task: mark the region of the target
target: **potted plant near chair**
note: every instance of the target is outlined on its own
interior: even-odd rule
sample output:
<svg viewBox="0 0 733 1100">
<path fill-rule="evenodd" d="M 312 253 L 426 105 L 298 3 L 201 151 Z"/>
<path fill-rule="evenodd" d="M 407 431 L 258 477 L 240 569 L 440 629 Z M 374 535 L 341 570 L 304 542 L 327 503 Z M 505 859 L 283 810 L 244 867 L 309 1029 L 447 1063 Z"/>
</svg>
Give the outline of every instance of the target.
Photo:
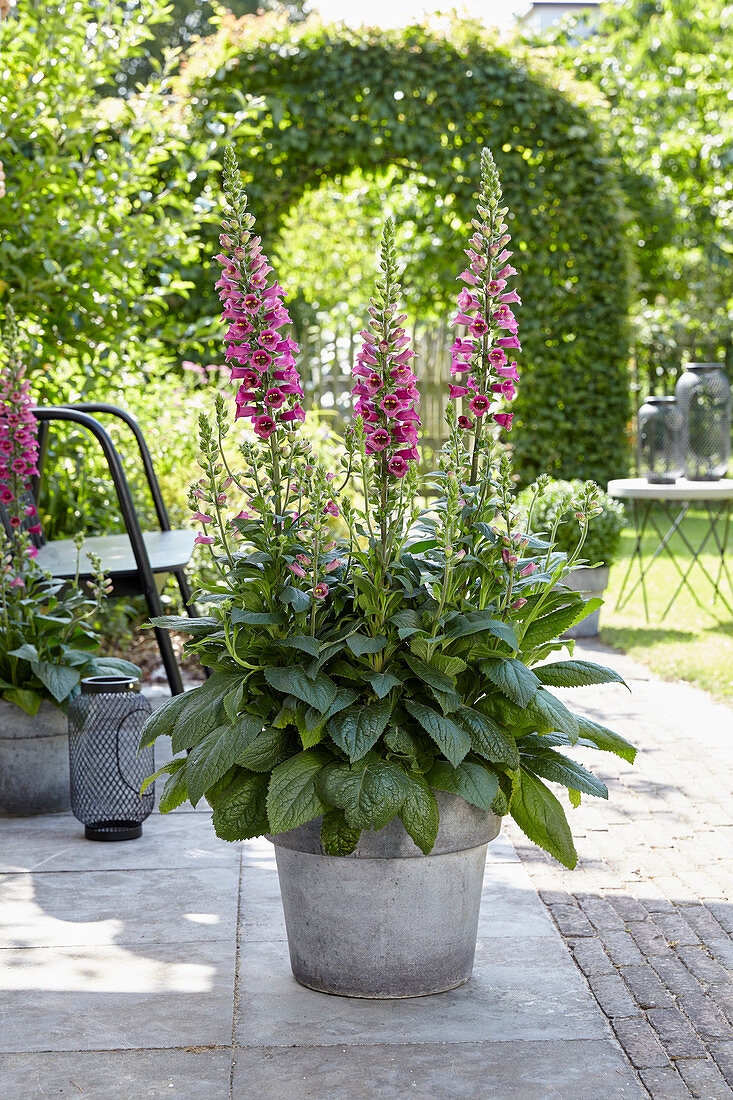
<svg viewBox="0 0 733 1100">
<path fill-rule="evenodd" d="M 97 623 L 107 583 L 98 562 L 93 562 L 95 577 L 90 594 L 84 595 L 77 581 L 67 587 L 36 567 L 32 535 L 41 532 L 29 482 L 37 472 L 37 430 L 25 370 L 19 351 L 17 327 L 10 307 L 0 348 L 0 493 L 3 523 L 0 527 L 0 814 L 26 814 L 58 812 L 69 808 L 69 770 L 66 711 L 84 676 L 115 672 L 138 673 L 135 665 L 118 659 L 98 656 L 99 640 Z"/>
<path fill-rule="evenodd" d="M 231 150 L 226 152 L 224 186 L 228 204 L 219 255 L 228 359 L 236 389 L 234 416 L 219 397 L 213 422 L 200 418 L 202 479 L 191 489 L 200 542 L 211 552 L 218 580 L 201 594 L 209 613 L 198 620 L 162 619 L 158 625 L 190 631 L 189 647 L 213 673 L 204 685 L 163 705 L 147 722 L 143 744 L 170 734 L 175 758 L 160 770 L 168 775 L 160 809 L 206 799 L 213 808 L 213 828 L 225 841 L 268 835 L 275 845 L 294 975 L 302 983 L 325 992 L 364 997 L 416 996 L 453 988 L 471 973 L 486 848 L 509 812 L 529 836 L 569 867 L 577 861 L 565 810 L 545 781 L 566 787 L 572 806 L 585 794 L 607 797 L 605 785 L 561 750 L 577 744 L 633 758 L 634 750 L 622 737 L 567 708 L 552 688 L 620 680 L 615 672 L 586 662 L 552 661 L 560 633 L 584 616 L 586 599 L 558 583 L 567 570 L 567 555 L 524 529 L 513 493 L 509 463 L 494 435 L 512 424 L 502 402 L 513 397 L 518 343 L 506 218 L 497 172 L 488 150 L 482 156 L 479 201 L 457 308 L 453 364 L 447 440 L 431 478 L 438 498 L 427 511 L 417 507 L 419 403 L 410 341 L 403 327 L 393 226 L 386 222 L 379 273 L 354 371 L 354 416 L 340 470 L 325 469 L 300 431 L 302 391 L 282 288 L 272 281 Z M 578 542 L 598 510 L 598 489 L 589 483 L 578 497 Z M 240 420 L 253 429 L 229 445 Z"/>
<path fill-rule="evenodd" d="M 563 637 L 573 639 L 598 636 L 599 630 L 600 604 L 608 584 L 610 569 L 618 556 L 621 534 L 626 522 L 623 504 L 600 491 L 597 496 L 597 513 L 581 547 L 582 559 L 576 554 L 576 562 L 561 583 L 574 591 L 581 592 L 596 602 L 590 606 L 587 616 L 565 632 Z M 577 547 L 577 500 L 584 488 L 581 480 L 560 480 L 543 478 L 542 491 L 538 497 L 533 486 L 519 493 L 519 504 L 525 514 L 531 509 L 531 530 L 545 534 L 557 548 L 570 556 L 574 555 Z"/>
</svg>

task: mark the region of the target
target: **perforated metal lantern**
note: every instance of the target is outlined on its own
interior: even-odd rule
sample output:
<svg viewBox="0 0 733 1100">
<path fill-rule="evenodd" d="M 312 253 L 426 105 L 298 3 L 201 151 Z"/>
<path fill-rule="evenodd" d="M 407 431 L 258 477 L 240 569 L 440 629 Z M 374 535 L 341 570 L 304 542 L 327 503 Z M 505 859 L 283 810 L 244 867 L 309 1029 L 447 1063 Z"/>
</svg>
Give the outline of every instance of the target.
<svg viewBox="0 0 733 1100">
<path fill-rule="evenodd" d="M 676 390 L 677 401 L 683 418 L 683 445 L 686 456 L 686 476 L 688 480 L 717 480 L 726 476 L 731 452 L 731 386 L 720 363 L 690 363 L 677 383 Z"/>
<path fill-rule="evenodd" d="M 136 681 L 124 676 L 97 676 L 82 679 L 81 692 L 72 702 L 69 709 L 69 741 L 72 812 L 85 826 L 85 835 L 90 840 L 115 841 L 137 838 L 142 834 L 142 823 L 152 812 L 154 804 L 154 783 L 141 796 L 140 791 L 143 781 L 155 771 L 153 746 L 138 752 L 138 745 L 143 726 L 151 711 L 149 701 L 135 689 Z"/>
<path fill-rule="evenodd" d="M 682 448 L 682 417 L 675 397 L 664 397 L 648 396 L 638 412 L 638 448 L 639 472 L 651 483 L 673 483 L 684 474 L 684 458 Z"/>
</svg>

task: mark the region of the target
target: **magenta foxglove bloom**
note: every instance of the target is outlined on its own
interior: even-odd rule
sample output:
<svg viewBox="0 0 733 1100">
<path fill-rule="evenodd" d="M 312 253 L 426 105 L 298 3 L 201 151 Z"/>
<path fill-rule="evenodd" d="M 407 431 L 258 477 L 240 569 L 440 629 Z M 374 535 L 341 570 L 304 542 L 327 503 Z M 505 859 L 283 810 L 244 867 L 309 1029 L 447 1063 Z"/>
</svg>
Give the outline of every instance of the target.
<svg viewBox="0 0 733 1100">
<path fill-rule="evenodd" d="M 504 402 L 512 400 L 516 393 L 514 384 L 518 379 L 517 364 L 508 360 L 507 349 L 521 350 L 517 322 L 511 307 L 522 302 L 515 290 L 507 290 L 507 280 L 518 272 L 507 263 L 512 254 L 505 246 L 511 241 L 504 222 L 507 210 L 501 206 L 502 196 L 498 173 L 490 152 L 484 149 L 481 166 L 481 186 L 476 218 L 472 221 L 473 231 L 466 253 L 470 262 L 459 278 L 464 284 L 457 297 L 457 311 L 450 323 L 466 333 L 457 336 L 451 348 L 451 376 L 460 375 L 460 385 L 450 385 L 450 400 L 464 401 L 481 424 L 484 417 L 510 431 L 512 414 L 501 411 Z M 458 419 L 458 427 L 467 430 L 479 430 L 474 420 L 464 412 Z"/>
<path fill-rule="evenodd" d="M 216 257 L 222 268 L 216 287 L 223 305 L 222 320 L 229 322 L 225 338 L 225 357 L 231 368 L 231 379 L 238 383 L 235 419 L 245 418 L 250 420 L 258 437 L 265 440 L 279 427 L 287 425 L 295 430 L 305 417 L 298 403 L 303 391 L 294 356 L 299 347 L 286 330 L 292 320 L 284 304 L 285 292 L 276 281 L 271 281 L 272 270 L 262 249 L 260 238 L 252 233 L 254 218 L 248 213 L 233 214 L 231 210 L 223 224 L 224 232 L 219 239 L 223 251 Z M 239 187 L 239 174 L 233 153 L 227 150 L 225 169 L 225 189 Z"/>
<path fill-rule="evenodd" d="M 25 529 L 31 534 L 41 534 L 41 525 L 36 520 L 36 507 L 23 498 L 31 489 L 30 478 L 39 473 L 37 465 L 38 455 L 37 422 L 32 410 L 34 403 L 30 395 L 30 384 L 25 376 L 26 369 L 17 352 L 13 341 L 7 345 L 7 356 L 0 369 L 0 500 L 6 508 L 12 529 L 19 534 Z M 35 557 L 35 549 L 27 541 L 22 550 L 23 556 Z M 22 562 L 15 561 L 15 570 L 22 571 Z M 14 541 L 17 550 L 23 545 Z"/>
</svg>

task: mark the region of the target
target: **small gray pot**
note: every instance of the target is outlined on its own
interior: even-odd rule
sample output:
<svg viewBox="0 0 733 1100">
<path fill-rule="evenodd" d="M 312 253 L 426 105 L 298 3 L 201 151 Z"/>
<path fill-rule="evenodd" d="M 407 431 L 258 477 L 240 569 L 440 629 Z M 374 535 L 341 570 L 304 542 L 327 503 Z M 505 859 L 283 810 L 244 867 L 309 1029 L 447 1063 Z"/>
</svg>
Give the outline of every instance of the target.
<svg viewBox="0 0 733 1100">
<path fill-rule="evenodd" d="M 602 596 L 608 584 L 610 570 L 608 566 L 598 566 L 594 567 L 578 567 L 562 579 L 562 584 L 574 591 L 590 596 Z M 574 639 L 598 636 L 599 630 L 600 607 L 598 608 L 562 635 L 563 638 Z"/>
<path fill-rule="evenodd" d="M 62 711 L 47 701 L 42 702 L 37 714 L 32 717 L 16 705 L 0 699 L 0 815 L 34 815 L 67 811 L 70 807 L 70 788 L 67 719 Z"/>
<path fill-rule="evenodd" d="M 397 818 L 377 832 L 364 831 L 353 854 L 343 857 L 325 855 L 320 842 L 320 819 L 293 830 L 270 837 L 274 843 L 293 974 L 299 983 L 318 991 L 344 996 L 383 999 L 423 996 L 453 989 L 469 980 L 473 964 L 487 843 L 498 835 L 502 818 L 475 808 L 457 796 L 439 792 L 440 826 L 435 848 L 427 857 L 417 848 Z"/>
</svg>

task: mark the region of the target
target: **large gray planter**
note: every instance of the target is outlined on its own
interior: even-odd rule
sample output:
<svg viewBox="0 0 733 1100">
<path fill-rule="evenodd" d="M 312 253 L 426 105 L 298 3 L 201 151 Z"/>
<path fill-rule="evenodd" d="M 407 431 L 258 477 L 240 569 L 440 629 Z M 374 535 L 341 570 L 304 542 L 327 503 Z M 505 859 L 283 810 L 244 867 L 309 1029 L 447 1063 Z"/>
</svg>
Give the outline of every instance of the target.
<svg viewBox="0 0 733 1100">
<path fill-rule="evenodd" d="M 598 566 L 594 567 L 579 567 L 563 578 L 562 584 L 575 591 L 591 596 L 602 596 L 608 584 L 610 570 L 608 566 Z M 572 627 L 562 635 L 563 638 L 574 639 L 598 636 L 599 630 L 600 607 L 579 623 Z"/>
<path fill-rule="evenodd" d="M 16 705 L 0 700 L 0 815 L 26 815 L 62 812 L 70 809 L 70 791 L 67 719 L 63 712 L 48 702 L 43 702 L 36 715 L 31 717 Z"/>
<path fill-rule="evenodd" d="M 426 857 L 415 845 L 397 818 L 379 832 L 364 831 L 353 855 L 342 857 L 324 855 L 320 840 L 320 819 L 288 832 L 273 836 L 293 974 L 301 984 L 323 992 L 345 996 L 385 999 L 422 996 L 455 988 L 470 979 L 474 956 L 487 843 L 499 834 L 501 818 L 475 808 L 457 796 L 439 792 L 440 826 L 435 849 Z"/>
</svg>

